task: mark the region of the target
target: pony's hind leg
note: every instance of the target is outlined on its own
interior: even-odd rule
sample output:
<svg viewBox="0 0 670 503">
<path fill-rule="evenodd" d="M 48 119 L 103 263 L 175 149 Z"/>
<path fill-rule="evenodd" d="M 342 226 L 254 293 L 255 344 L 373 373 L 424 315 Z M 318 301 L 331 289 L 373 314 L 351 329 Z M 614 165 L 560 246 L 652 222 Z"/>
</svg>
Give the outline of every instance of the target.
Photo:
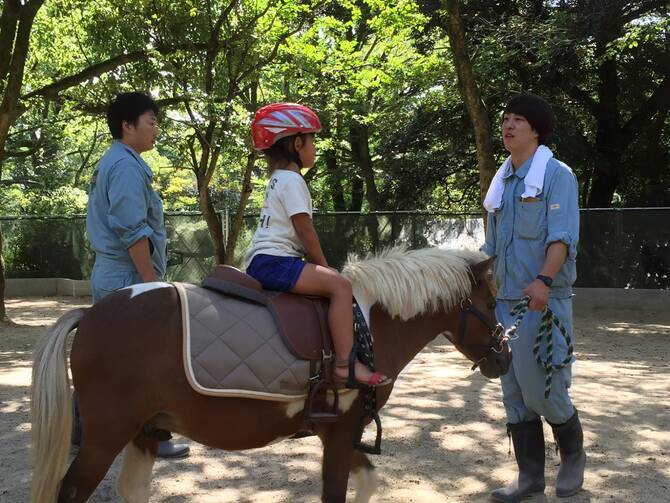
<svg viewBox="0 0 670 503">
<path fill-rule="evenodd" d="M 374 466 L 369 460 L 367 456 L 360 451 L 354 450 L 351 468 L 351 475 L 354 481 L 356 489 L 356 494 L 354 503 L 368 503 L 370 499 L 375 493 L 379 485 L 379 480 Z"/>
<path fill-rule="evenodd" d="M 85 431 L 82 438 L 82 443 L 76 456 L 69 468 L 62 482 L 59 493 L 58 503 L 82 503 L 86 502 L 105 475 L 123 446 L 123 441 L 117 442 L 103 435 L 97 438 L 97 442 L 92 441 L 90 432 Z"/>
<path fill-rule="evenodd" d="M 153 468 L 158 446 L 158 441 L 141 433 L 130 443 L 125 447 L 122 470 L 117 480 L 117 491 L 125 503 L 147 503 L 149 500 L 152 468 Z"/>
</svg>

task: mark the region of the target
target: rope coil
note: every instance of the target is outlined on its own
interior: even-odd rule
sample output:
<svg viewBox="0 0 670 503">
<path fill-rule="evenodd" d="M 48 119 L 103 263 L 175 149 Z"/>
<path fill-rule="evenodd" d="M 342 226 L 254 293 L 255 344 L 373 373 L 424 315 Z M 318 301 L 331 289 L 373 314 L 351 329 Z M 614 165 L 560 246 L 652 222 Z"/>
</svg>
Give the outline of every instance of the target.
<svg viewBox="0 0 670 503">
<path fill-rule="evenodd" d="M 543 311 L 540 326 L 533 347 L 533 354 L 539 366 L 545 370 L 545 389 L 544 394 L 545 400 L 550 395 L 553 372 L 564 368 L 571 363 L 574 349 L 570 336 L 558 317 L 553 312 L 547 305 Z M 516 333 L 525 315 L 529 309 L 530 298 L 526 297 L 514 307 L 510 313 L 510 316 L 517 316 L 511 327 L 506 331 L 506 335 L 512 340 L 518 339 Z M 565 339 L 567 344 L 567 356 L 560 364 L 553 364 L 553 351 L 552 322 L 557 327 Z M 547 359 L 543 360 L 540 354 L 540 348 L 543 337 L 546 339 L 547 355 Z"/>
</svg>

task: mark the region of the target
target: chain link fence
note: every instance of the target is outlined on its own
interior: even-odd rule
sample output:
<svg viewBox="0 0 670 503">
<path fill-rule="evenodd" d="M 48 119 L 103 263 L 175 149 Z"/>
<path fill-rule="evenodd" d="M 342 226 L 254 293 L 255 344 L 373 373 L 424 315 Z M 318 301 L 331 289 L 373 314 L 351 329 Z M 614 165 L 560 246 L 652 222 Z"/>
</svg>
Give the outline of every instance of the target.
<svg viewBox="0 0 670 503">
<path fill-rule="evenodd" d="M 669 289 L 670 282 L 670 208 L 645 208 L 641 209 L 624 209 L 580 210 L 581 224 L 577 287 Z M 350 254 L 361 255 L 394 245 L 403 244 L 411 248 L 434 246 L 477 249 L 485 239 L 481 215 L 419 212 L 400 212 L 352 213 L 314 213 L 314 223 L 329 263 L 339 268 Z M 95 259 L 86 239 L 84 216 L 66 217 L 41 217 L 0 217 L 0 224 L 3 233 L 6 276 L 12 278 L 61 277 L 75 279 L 87 279 Z M 167 280 L 198 283 L 213 267 L 213 248 L 205 222 L 199 213 L 167 213 L 165 218 L 169 241 Z M 243 266 L 244 257 L 257 223 L 257 216 L 251 214 L 245 218 L 237 243 L 235 261 L 238 268 Z M 225 228 L 229 220 L 224 212 L 222 219 Z"/>
</svg>

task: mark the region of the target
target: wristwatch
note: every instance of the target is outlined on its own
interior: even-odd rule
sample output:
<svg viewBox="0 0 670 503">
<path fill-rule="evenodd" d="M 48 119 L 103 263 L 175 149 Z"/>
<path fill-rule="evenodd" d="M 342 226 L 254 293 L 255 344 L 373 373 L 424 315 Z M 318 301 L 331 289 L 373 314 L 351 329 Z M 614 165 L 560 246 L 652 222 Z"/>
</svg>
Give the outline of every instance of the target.
<svg viewBox="0 0 670 503">
<path fill-rule="evenodd" d="M 551 277 L 545 275 L 539 274 L 536 277 L 536 279 L 538 279 L 544 283 L 547 287 L 551 287 L 553 280 Z"/>
</svg>

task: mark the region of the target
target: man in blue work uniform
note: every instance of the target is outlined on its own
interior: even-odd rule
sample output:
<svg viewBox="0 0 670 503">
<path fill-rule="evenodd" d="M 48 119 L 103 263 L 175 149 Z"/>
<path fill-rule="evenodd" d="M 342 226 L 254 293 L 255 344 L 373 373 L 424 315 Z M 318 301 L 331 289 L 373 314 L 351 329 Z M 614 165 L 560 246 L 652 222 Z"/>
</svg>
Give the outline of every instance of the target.
<svg viewBox="0 0 670 503">
<path fill-rule="evenodd" d="M 552 428 L 560 453 L 561 462 L 556 484 L 557 497 L 566 497 L 578 492 L 582 487 L 586 455 L 583 448 L 583 434 L 578 415 L 569 395 L 571 379 L 571 364 L 554 372 L 549 396 L 545 398 L 545 370 L 537 363 L 532 351 L 539 329 L 542 309 L 548 305 L 572 335 L 572 286 L 576 278 L 576 254 L 579 230 L 578 186 L 575 176 L 568 166 L 554 158 L 550 150 L 544 145 L 553 128 L 554 116 L 550 106 L 544 99 L 529 93 L 514 96 L 506 106 L 502 121 L 503 143 L 511 155 L 497 172 L 487 194 L 484 205 L 488 212 L 486 241 L 481 251 L 496 257 L 494 271 L 497 287 L 496 317 L 508 329 L 516 319 L 509 312 L 525 297 L 530 297 L 529 308 L 517 332 L 518 337 L 510 341 L 513 357 L 510 371 L 501 377 L 504 404 L 519 471 L 517 480 L 507 487 L 491 492 L 493 500 L 507 502 L 517 501 L 530 494 L 544 491 L 545 444 L 541 417 L 545 418 Z M 559 364 L 567 358 L 567 342 L 555 325 L 552 334 L 554 363 Z M 546 359 L 546 347 L 541 352 Z"/>
<path fill-rule="evenodd" d="M 91 181 L 87 211 L 87 232 L 96 256 L 91 278 L 91 286 L 94 303 L 116 290 L 133 284 L 161 280 L 166 271 L 167 240 L 161 200 L 152 187 L 152 171 L 140 154 L 154 148 L 157 132 L 157 121 L 158 107 L 151 97 L 142 93 L 126 93 L 118 95 L 107 108 L 107 122 L 114 141 L 99 162 Z M 188 456 L 189 448 L 187 444 L 174 444 L 170 441 L 163 441 L 159 443 L 158 456 L 171 458 Z"/>
</svg>

